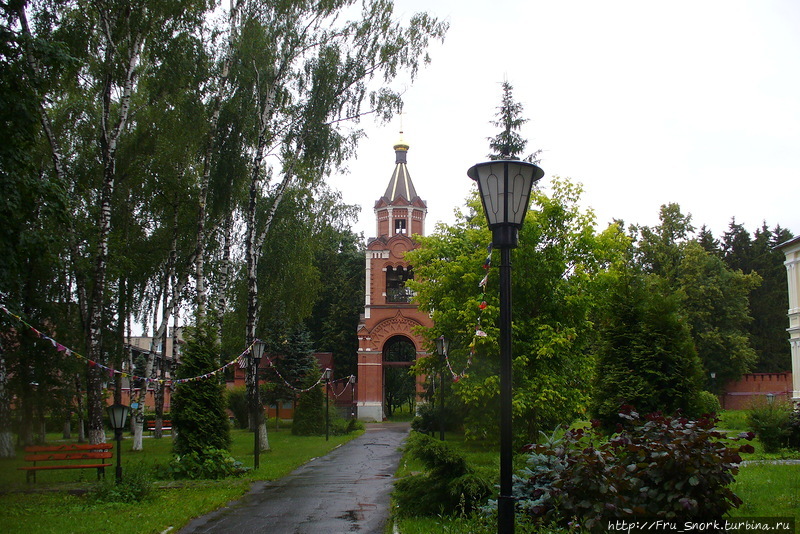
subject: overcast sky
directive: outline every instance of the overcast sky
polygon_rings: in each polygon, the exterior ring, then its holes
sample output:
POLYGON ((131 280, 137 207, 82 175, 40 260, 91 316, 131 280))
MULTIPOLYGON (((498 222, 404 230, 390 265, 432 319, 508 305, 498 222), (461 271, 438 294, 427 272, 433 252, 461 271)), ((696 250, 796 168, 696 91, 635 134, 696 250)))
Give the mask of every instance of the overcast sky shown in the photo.
MULTIPOLYGON (((501 82, 507 78, 529 121, 522 130, 530 151, 542 148, 543 188, 553 176, 567 177, 584 185, 584 205, 593 209, 602 228, 615 217, 628 223, 657 224, 660 205, 676 201, 697 227, 705 223, 718 238, 734 217, 752 233, 765 220, 770 228, 778 224, 800 235, 800 0, 591 1, 569 0, 395 0, 398 16, 424 10, 451 23, 445 42, 430 47, 431 62, 407 88, 402 126, 409 146, 408 169, 418 193, 428 203, 426 233, 432 233, 436 221, 453 222, 453 209, 462 206, 473 182, 465 174, 470 165, 486 160, 488 141, 497 131, 490 125, 501 99, 501 82)), ((357 160, 349 162, 350 174, 335 176, 330 183, 342 193, 345 202, 362 206, 361 217, 355 229, 368 237, 376 235, 372 207, 387 185, 394 166, 393 147, 401 127, 399 119, 380 127, 367 120, 361 124, 370 136, 361 143, 357 160)))

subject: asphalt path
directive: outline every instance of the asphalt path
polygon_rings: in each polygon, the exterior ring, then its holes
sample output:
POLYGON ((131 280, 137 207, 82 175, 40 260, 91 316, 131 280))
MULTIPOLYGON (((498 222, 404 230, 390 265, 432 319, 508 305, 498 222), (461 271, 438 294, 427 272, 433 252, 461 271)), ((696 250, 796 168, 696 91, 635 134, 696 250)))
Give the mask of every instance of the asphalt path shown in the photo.
POLYGON ((339 447, 324 457, 314 459, 283 478, 275 481, 256 483, 247 495, 216 511, 193 520, 179 533, 293 534, 382 533, 389 515, 390 493, 401 455, 399 447, 408 435, 410 427, 408 423, 377 423, 367 425, 363 435, 339 447))

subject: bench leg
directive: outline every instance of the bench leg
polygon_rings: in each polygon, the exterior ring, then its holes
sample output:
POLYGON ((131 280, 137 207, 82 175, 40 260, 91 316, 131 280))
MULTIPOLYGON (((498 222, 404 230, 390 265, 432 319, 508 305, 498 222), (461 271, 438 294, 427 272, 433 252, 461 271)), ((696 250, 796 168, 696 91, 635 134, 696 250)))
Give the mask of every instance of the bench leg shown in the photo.
POLYGON ((104 467, 100 467, 98 468, 97 469, 97 480, 99 481, 101 480, 101 476, 102 474, 102 479, 105 480, 105 472, 104 467))

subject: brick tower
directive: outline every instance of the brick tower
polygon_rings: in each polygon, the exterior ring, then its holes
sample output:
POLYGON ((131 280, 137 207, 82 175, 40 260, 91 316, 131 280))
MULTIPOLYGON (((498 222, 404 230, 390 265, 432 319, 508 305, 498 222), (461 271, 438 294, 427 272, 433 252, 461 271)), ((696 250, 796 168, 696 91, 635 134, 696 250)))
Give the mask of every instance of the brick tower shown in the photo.
POLYGON ((368 421, 380 421, 385 417, 386 373, 394 368, 406 369, 419 357, 427 354, 423 349, 423 339, 412 331, 417 326, 432 327, 432 321, 428 314, 420 312, 411 301, 412 294, 405 286, 406 280, 413 278, 413 267, 404 259, 405 253, 417 246, 411 238, 413 234, 423 235, 427 205, 417 194, 407 170, 406 158, 409 147, 402 139, 401 131, 401 139, 395 146, 395 167, 385 193, 375 202, 376 230, 377 236, 368 240, 366 255, 366 278, 364 311, 358 329, 358 419, 368 421))

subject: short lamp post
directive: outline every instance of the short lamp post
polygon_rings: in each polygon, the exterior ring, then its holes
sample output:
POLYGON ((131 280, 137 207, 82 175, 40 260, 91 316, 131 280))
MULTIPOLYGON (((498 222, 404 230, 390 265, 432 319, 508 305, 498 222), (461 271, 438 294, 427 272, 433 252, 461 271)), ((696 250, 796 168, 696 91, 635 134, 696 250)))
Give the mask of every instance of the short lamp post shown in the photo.
POLYGON ((326 388, 325 389, 325 432, 326 441, 330 440, 329 439, 329 394, 330 380, 332 371, 329 367, 324 370, 323 376, 325 381, 326 388))
POLYGON ((261 424, 259 385, 259 366, 265 350, 266 342, 257 339, 253 344, 251 350, 251 357, 253 361, 254 385, 252 404, 253 406, 253 411, 252 415, 254 428, 254 469, 260 468, 260 422, 261 424))
POLYGON ((115 477, 116 484, 122 482, 121 452, 121 443, 123 430, 126 426, 126 422, 130 409, 129 407, 121 404, 116 403, 107 407, 107 414, 109 418, 110 424, 115 433, 115 437, 117 449, 117 461, 115 477))
POLYGON ((517 160, 496 160, 475 165, 467 171, 468 176, 477 182, 489 228, 492 232, 493 247, 501 250, 500 281, 500 315, 499 319, 500 339, 500 492, 498 500, 498 533, 514 533, 514 502, 512 488, 513 465, 512 396, 512 359, 511 336, 512 314, 511 281, 511 249, 518 247, 518 232, 522 225, 527 212, 533 184, 544 176, 544 171, 535 165, 517 160))
POLYGON ((444 442, 445 424, 445 360, 448 354, 449 346, 449 340, 442 335, 436 339, 437 352, 440 358, 440 411, 439 422, 440 440, 444 442))

